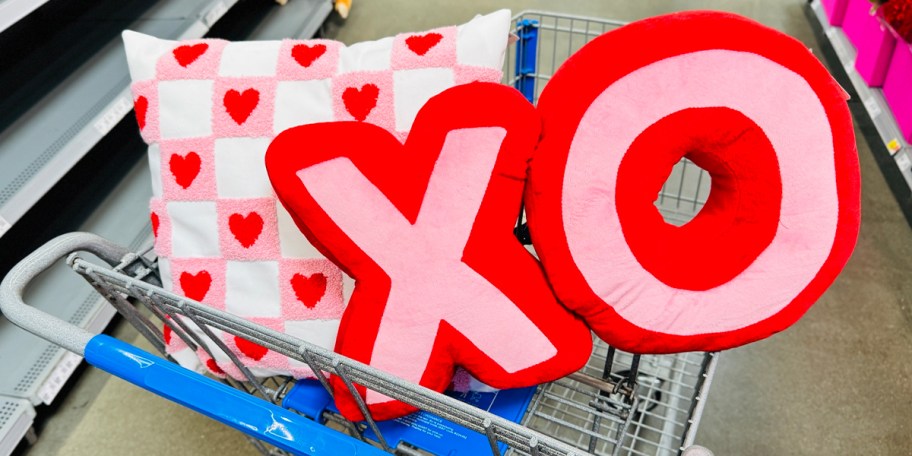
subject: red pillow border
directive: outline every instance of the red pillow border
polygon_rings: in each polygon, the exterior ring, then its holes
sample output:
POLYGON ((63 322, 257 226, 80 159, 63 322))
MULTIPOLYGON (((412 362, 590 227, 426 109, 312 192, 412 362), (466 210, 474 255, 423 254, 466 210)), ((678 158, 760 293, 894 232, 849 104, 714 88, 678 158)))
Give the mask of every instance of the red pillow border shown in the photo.
POLYGON ((660 16, 633 23, 596 38, 567 60, 552 78, 541 95, 538 108, 543 120, 543 136, 532 162, 526 200, 529 225, 533 242, 555 291, 562 303, 581 316, 599 337, 617 348, 636 353, 669 353, 689 351, 713 351, 731 348, 765 338, 788 327, 800 318, 831 284, 847 262, 856 244, 860 222, 860 175, 851 117, 845 102, 846 94, 803 44, 788 36, 750 20, 728 13, 697 11, 660 16), (683 336, 658 332, 635 325, 622 317, 593 291, 571 256, 562 219, 562 198, 565 169, 569 151, 580 121, 592 102, 610 85, 635 70, 670 57, 710 49, 719 49, 754 53, 773 61, 803 77, 819 99, 827 116, 833 136, 837 195, 839 206, 835 238, 828 257, 811 282, 783 309, 762 321, 731 331, 683 336), (605 64, 605 56, 611 56, 611 65, 605 64))

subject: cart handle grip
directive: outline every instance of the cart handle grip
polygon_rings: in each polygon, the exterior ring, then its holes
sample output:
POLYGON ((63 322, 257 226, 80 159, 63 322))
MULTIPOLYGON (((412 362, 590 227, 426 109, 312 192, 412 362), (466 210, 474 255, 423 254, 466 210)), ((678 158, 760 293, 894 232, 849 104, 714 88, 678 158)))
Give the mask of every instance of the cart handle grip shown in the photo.
POLYGON ((38 336, 79 355, 83 355, 87 344, 94 335, 84 329, 28 305, 23 300, 23 293, 33 279, 67 255, 77 251, 84 251, 94 254, 112 266, 116 266, 130 251, 114 243, 94 234, 76 232, 58 236, 37 249, 13 267, 0 284, 0 312, 14 324, 38 336))
POLYGON ((305 417, 186 369, 107 335, 101 334, 90 338, 85 350, 85 359, 92 365, 142 388, 200 413, 254 437, 294 454, 306 454, 311 456, 332 455, 389 455, 383 451, 368 444, 336 432, 327 432, 326 428, 305 417))

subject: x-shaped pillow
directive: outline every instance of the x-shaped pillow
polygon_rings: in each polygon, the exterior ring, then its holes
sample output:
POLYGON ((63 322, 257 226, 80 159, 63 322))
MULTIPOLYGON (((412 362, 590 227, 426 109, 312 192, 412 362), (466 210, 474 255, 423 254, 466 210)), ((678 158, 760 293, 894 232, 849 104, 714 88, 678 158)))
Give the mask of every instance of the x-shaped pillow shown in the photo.
MULTIPOLYGON (((521 204, 528 164, 539 137, 541 123, 534 108, 517 91, 497 84, 476 83, 449 89, 424 105, 404 146, 384 129, 360 122, 336 122, 295 127, 278 135, 266 154, 267 169, 277 195, 314 245, 356 279, 356 288, 341 323, 336 352, 440 392, 450 383, 455 365, 461 365, 481 381, 498 388, 527 386, 559 378, 582 367, 591 353, 591 336, 585 325, 556 302, 539 263, 512 235, 521 204)), ((364 397, 375 419, 397 417, 415 409, 369 390, 364 397)), ((356 420, 362 417, 345 385, 335 378, 336 402, 343 414, 356 420)))

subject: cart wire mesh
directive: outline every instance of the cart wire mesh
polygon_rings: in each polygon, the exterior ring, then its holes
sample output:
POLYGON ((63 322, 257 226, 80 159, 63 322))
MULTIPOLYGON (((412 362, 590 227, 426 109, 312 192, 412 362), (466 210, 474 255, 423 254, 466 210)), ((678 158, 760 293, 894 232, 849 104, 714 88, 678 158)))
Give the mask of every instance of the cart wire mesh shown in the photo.
MULTIPOLYGON (((713 353, 690 353, 656 356, 636 356, 614 349, 596 338, 592 355, 584 370, 538 388, 520 424, 514 423, 425 388, 408 383, 370 367, 308 343, 163 290, 154 256, 149 252, 128 255, 115 269, 100 266, 75 252, 66 261, 102 295, 166 358, 163 324, 192 348, 222 352, 234 362, 248 381, 221 380, 228 384, 279 406, 294 380, 282 377, 256 378, 214 332, 222 330, 309 365, 324 387, 328 387, 326 374, 338 375, 353 393, 358 384, 409 404, 487 436, 493 454, 500 455, 498 442, 508 445, 507 455, 678 455, 693 442, 718 355, 713 353), (191 327, 199 327, 209 340, 202 339, 191 327)), ((533 103, 560 63, 590 40, 623 24, 619 22, 539 12, 526 12, 516 16, 518 42, 510 48, 505 83, 521 89, 533 103), (536 53, 529 68, 530 52, 536 53)), ((675 168, 655 202, 669 223, 684 224, 699 212, 709 192, 709 176, 692 163, 684 159, 675 168)), ((397 455, 429 454, 405 443, 393 448, 382 435, 358 394, 354 394, 367 421, 355 424, 336 414, 308 418, 397 455), (369 428, 378 438, 369 440, 364 433, 369 428)), ((287 454, 281 450, 252 439, 253 446, 264 454, 287 454)))
MULTIPOLYGON (((503 83, 517 88, 533 103, 537 101, 547 83, 565 60, 591 40, 605 33, 624 25, 624 22, 537 11, 524 11, 516 16, 514 33, 518 41, 508 51, 503 83)), ((685 158, 675 165, 654 202, 667 222, 680 227, 691 220, 704 205, 710 192, 711 181, 707 172, 685 158)), ((611 65, 610 56, 606 56, 605 65, 611 65)))

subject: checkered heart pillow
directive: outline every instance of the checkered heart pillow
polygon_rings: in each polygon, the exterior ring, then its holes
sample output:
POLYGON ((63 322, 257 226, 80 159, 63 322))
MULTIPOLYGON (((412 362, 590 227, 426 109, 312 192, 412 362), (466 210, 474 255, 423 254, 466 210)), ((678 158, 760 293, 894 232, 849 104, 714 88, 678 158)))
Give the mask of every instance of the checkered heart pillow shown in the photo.
MULTIPOLYGON (((431 97, 452 86, 473 81, 499 82, 510 25, 510 11, 502 10, 459 25, 346 46, 329 40, 237 42, 210 39, 179 42, 167 41, 125 30, 123 34, 131 76, 136 115, 142 137, 148 144, 153 190, 150 215, 165 288, 263 325, 332 349, 350 285, 340 270, 309 244, 277 199, 267 177, 263 156, 275 135, 292 126, 328 121, 355 120, 376 124, 404 139, 419 109, 431 97)), ((198 369, 203 365, 216 374, 244 378, 222 349, 231 351, 258 376, 289 374, 299 378, 313 375, 306 366, 244 339, 215 331, 217 342, 204 337, 211 350, 192 350, 166 327, 167 350, 186 367, 198 369)))

